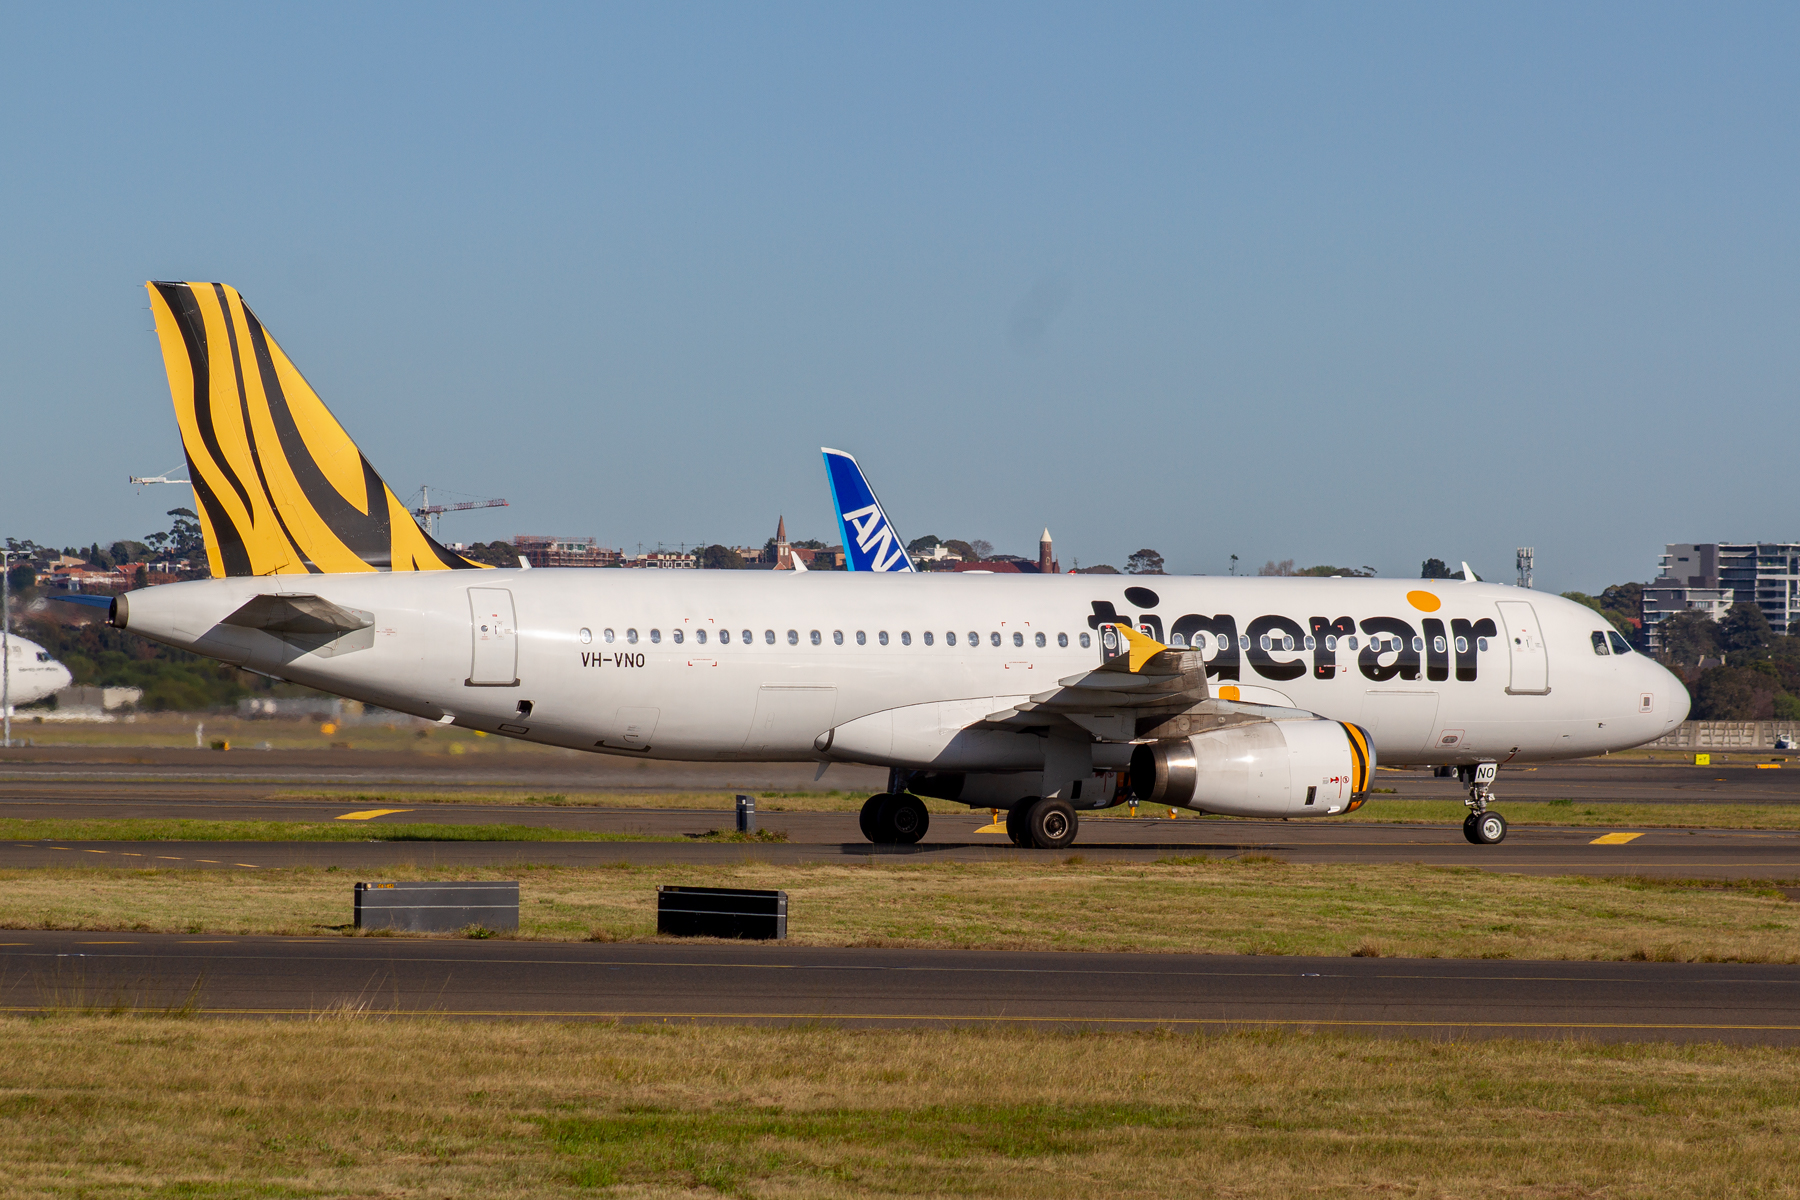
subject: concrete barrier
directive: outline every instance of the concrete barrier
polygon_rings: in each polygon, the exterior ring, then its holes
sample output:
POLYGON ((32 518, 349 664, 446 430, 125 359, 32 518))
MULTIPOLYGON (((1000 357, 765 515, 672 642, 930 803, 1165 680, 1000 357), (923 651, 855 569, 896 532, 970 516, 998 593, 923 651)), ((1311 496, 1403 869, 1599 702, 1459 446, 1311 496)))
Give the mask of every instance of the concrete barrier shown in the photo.
POLYGON ((701 936, 756 940, 783 939, 787 938, 787 897, 785 891, 673 886, 658 886, 658 933, 668 936, 701 936))
POLYGON ((355 886, 355 927, 359 929, 388 929, 412 932, 455 932, 474 925, 493 931, 516 931, 519 924, 519 882, 358 882, 355 886))
POLYGON ((1774 749, 1776 739, 1781 736, 1800 737, 1800 721, 1764 720, 1760 721, 1688 721, 1658 740, 1648 744, 1650 748, 1687 750, 1774 749))

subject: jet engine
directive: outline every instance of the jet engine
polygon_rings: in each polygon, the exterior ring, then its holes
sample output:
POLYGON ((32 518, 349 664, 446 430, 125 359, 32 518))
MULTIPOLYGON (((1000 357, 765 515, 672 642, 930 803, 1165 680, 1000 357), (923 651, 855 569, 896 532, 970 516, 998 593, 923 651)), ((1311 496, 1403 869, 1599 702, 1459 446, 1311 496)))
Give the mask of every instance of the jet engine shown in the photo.
POLYGON ((1138 745, 1131 758, 1130 788, 1139 801, 1228 815, 1289 817, 1339 814, 1362 806, 1376 765, 1373 745, 1366 731, 1355 725, 1320 718, 1262 721, 1138 745))

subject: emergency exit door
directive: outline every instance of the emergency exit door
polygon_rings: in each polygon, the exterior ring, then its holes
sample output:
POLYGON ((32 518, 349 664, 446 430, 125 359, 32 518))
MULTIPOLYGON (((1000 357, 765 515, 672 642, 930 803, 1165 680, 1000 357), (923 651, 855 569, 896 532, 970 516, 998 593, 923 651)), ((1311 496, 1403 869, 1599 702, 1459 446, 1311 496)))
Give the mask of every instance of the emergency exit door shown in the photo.
POLYGON ((472 630, 472 665, 466 684, 470 686, 517 686, 517 634, 512 596, 509 590, 494 588, 469 588, 472 630))
POLYGON ((1528 601, 1501 601, 1496 604, 1501 617, 1501 629, 1509 654, 1511 673, 1508 694, 1543 695, 1550 691, 1547 674, 1547 650, 1534 609, 1528 601))

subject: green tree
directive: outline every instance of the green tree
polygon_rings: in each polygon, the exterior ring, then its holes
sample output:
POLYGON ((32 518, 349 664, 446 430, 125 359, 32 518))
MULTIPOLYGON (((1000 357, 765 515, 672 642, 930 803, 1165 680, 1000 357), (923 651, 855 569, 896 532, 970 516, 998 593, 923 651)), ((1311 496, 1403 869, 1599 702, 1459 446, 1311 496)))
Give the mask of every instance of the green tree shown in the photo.
POLYGON ((1088 567, 1076 569, 1076 573, 1085 574, 1103 574, 1116 575, 1121 573, 1118 569, 1110 565, 1101 564, 1088 567))
POLYGON ((8 573, 8 581, 12 594, 16 597, 35 586, 37 575, 35 568, 30 563, 21 563, 11 567, 8 573))
POLYGON ((1590 608, 1603 617, 1619 632, 1629 640, 1637 635, 1636 625, 1621 614, 1607 609, 1602 599, 1578 591, 1562 592, 1563 597, 1574 601, 1590 608))
POLYGON ((1718 623, 1718 643, 1726 651, 1747 652, 1767 649, 1774 637, 1774 633, 1760 607, 1752 602, 1735 604, 1718 623))
POLYGON ((737 570, 745 569, 743 559, 735 550, 722 545, 714 544, 706 547, 699 553, 697 565, 700 569, 737 570))
POLYGON ((1444 579, 1457 578, 1442 560, 1434 557, 1423 561, 1420 579, 1444 579))
POLYGON ((1346 568, 1328 565, 1318 565, 1294 571, 1294 575, 1308 577, 1326 577, 1339 576, 1347 578, 1355 578, 1372 577, 1375 573, 1372 568, 1346 568))
POLYGON ((966 541, 955 539, 951 539, 941 543, 965 562, 978 562, 980 557, 972 546, 966 541))
POLYGON ((1149 548, 1143 548, 1130 555, 1127 561, 1126 573, 1137 575, 1164 574, 1164 557, 1158 552, 1149 548))
POLYGON ((1662 647, 1661 656, 1666 663, 1681 666, 1696 666, 1703 657, 1719 655, 1718 625, 1704 612, 1697 610, 1684 610, 1673 614, 1660 623, 1658 632, 1662 647))
POLYGON ((915 554, 928 553, 944 541, 933 534, 917 538, 907 544, 906 548, 907 554, 915 554))
POLYGON ((1692 690, 1693 698, 1692 720, 1768 720, 1774 716, 1774 701, 1778 691, 1777 682, 1766 673, 1749 668, 1725 666, 1711 669, 1703 673, 1692 690))

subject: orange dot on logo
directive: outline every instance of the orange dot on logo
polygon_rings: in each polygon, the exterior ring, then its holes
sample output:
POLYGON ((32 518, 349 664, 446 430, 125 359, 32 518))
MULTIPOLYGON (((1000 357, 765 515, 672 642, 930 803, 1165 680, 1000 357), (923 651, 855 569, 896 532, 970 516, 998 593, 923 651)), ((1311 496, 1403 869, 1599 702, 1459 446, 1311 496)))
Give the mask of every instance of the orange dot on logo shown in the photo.
POLYGON ((1417 609, 1424 612, 1436 612, 1441 606, 1441 600, 1435 595, 1425 591, 1416 590, 1407 593, 1407 599, 1410 604, 1417 609))

